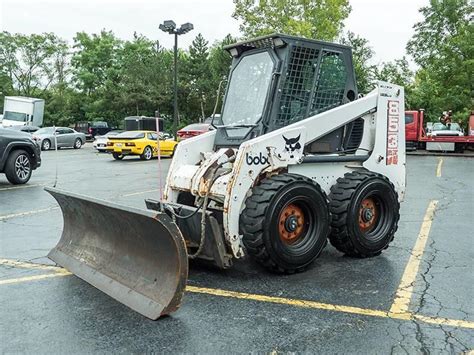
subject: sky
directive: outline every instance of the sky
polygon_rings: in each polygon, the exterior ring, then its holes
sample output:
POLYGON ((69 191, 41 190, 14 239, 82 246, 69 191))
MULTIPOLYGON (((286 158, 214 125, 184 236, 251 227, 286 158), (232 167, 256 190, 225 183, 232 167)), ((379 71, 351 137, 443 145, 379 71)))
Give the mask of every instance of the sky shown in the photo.
MULTIPOLYGON (((130 39, 135 31, 160 42, 166 48, 172 48, 172 36, 160 31, 157 27, 162 21, 172 19, 179 25, 186 22, 194 23, 194 31, 179 37, 179 48, 185 48, 190 45, 194 37, 200 32, 211 44, 223 38, 229 33, 235 36, 239 36, 239 22, 231 17, 234 7, 232 0, 0 0, 0 30, 25 34, 51 32, 71 42, 77 32, 97 33, 102 29, 112 30, 119 38, 130 39)), ((345 30, 349 30, 367 39, 376 53, 374 60, 375 64, 401 58, 405 53, 406 44, 413 34, 413 25, 422 19, 417 9, 428 4, 428 0, 349 0, 353 11, 345 22, 345 30)))

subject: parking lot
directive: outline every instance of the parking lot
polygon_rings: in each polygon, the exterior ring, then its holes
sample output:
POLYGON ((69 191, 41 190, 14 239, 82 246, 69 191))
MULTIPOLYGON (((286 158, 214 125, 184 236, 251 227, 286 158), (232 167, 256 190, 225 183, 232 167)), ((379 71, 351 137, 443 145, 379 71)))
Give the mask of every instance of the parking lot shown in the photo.
MULTIPOLYGON (((239 261, 231 270, 218 270, 195 262, 191 264, 187 291, 181 310, 154 322, 132 311, 78 278, 55 266, 46 256, 59 239, 62 229, 62 215, 55 201, 42 187, 54 185, 57 166, 59 188, 143 209, 145 197, 159 198, 157 160, 146 162, 132 157, 117 162, 109 155, 96 153, 88 143, 81 149, 42 152, 43 163, 26 186, 12 186, 0 175, 0 277, 1 323, 0 340, 2 352, 53 353, 129 352, 252 352, 385 353, 464 353, 474 349, 474 270, 473 266, 474 248, 472 227, 474 219, 474 159, 469 157, 409 156, 407 162, 407 195, 402 207, 399 229, 391 246, 379 257, 363 259, 345 257, 329 245, 318 260, 307 272, 286 276, 270 274, 250 260, 239 261)), ((171 160, 163 158, 162 163, 165 171, 171 160)))

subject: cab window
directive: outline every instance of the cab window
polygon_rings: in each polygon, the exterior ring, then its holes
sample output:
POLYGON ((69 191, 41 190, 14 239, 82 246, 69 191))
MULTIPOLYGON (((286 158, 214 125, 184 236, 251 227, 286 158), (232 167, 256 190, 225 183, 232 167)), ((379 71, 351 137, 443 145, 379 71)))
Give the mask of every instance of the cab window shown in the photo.
POLYGON ((408 124, 413 123, 414 119, 413 114, 406 114, 405 117, 405 124, 408 124))
POLYGON ((156 141, 158 136, 157 135, 156 133, 148 133, 148 139, 153 140, 155 140, 156 141))

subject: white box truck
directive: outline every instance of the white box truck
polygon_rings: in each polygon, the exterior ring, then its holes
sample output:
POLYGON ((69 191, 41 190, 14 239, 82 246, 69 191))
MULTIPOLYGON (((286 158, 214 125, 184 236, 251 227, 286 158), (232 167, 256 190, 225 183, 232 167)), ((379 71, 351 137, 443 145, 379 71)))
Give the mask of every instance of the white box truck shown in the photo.
POLYGON ((3 117, 1 123, 2 127, 8 127, 22 125, 42 126, 43 122, 43 117, 45 101, 41 99, 27 97, 11 96, 5 96, 4 102, 3 117))

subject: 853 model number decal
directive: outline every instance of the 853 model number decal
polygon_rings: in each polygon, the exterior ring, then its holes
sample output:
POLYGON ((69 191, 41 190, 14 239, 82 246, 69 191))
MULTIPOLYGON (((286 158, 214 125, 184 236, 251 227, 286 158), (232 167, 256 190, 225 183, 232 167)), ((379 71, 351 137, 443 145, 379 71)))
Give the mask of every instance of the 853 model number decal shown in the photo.
POLYGON ((386 161, 386 165, 398 165, 399 135, 400 124, 399 119, 399 101, 388 101, 387 120, 387 142, 386 161))

